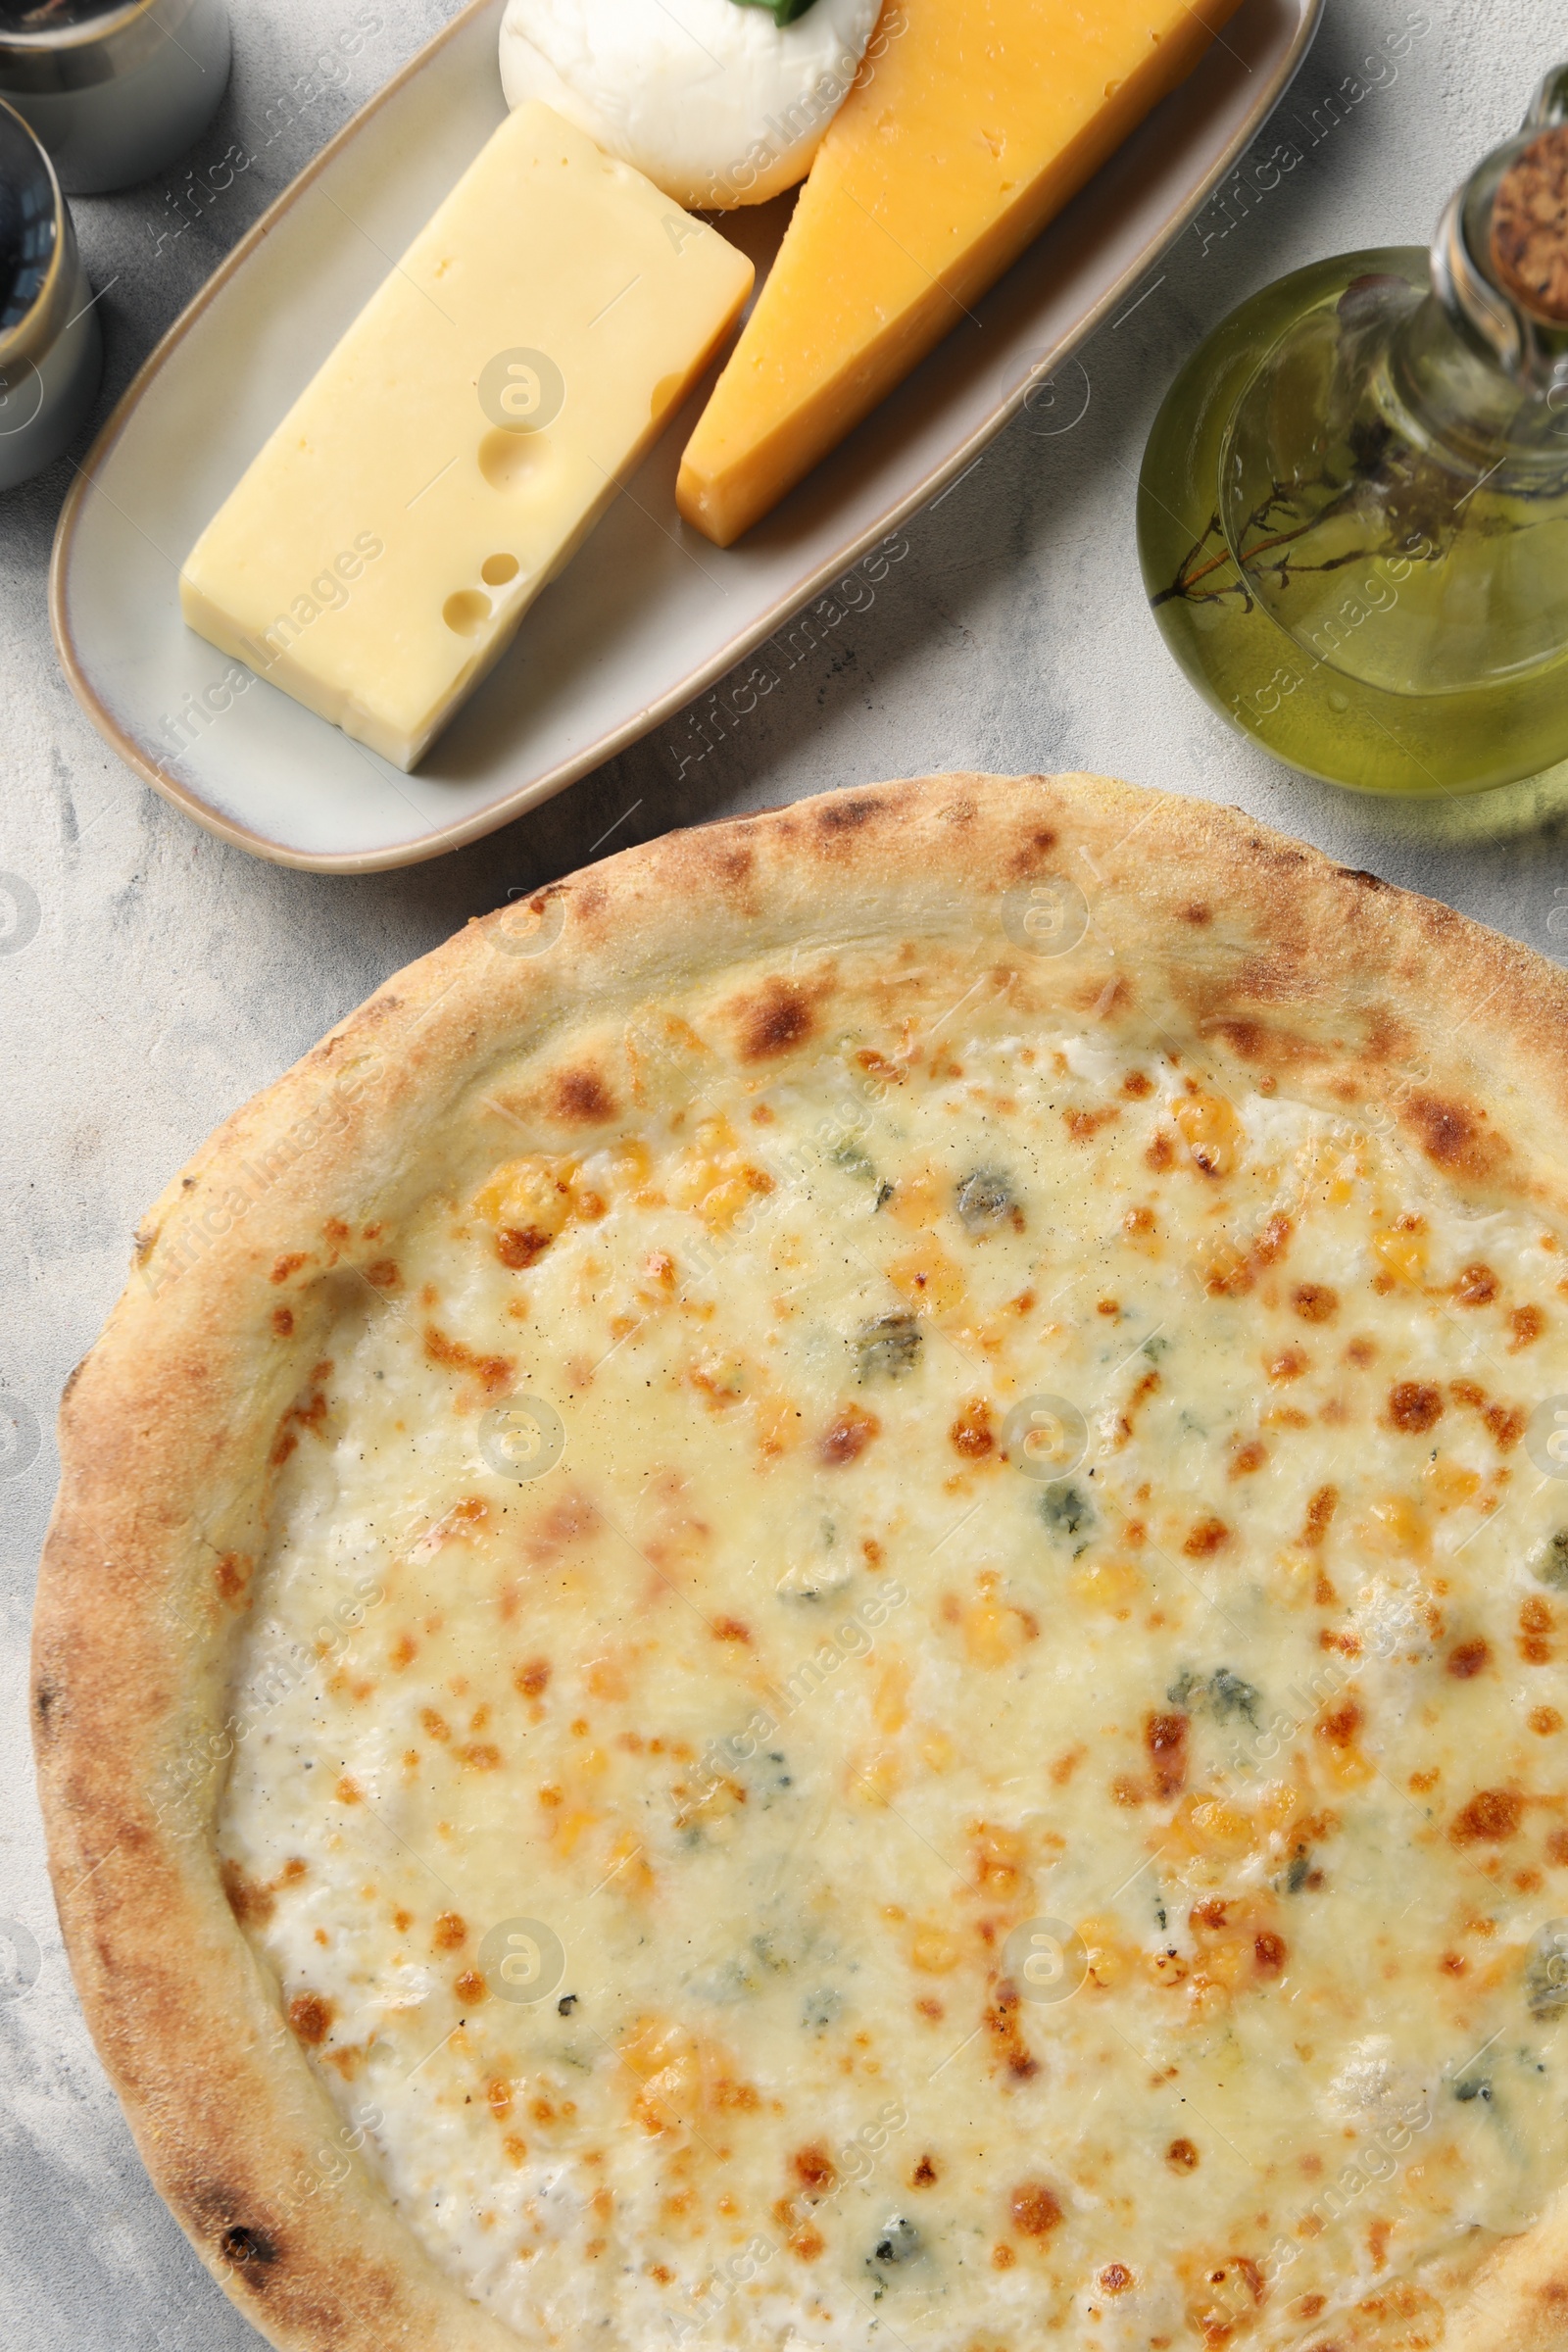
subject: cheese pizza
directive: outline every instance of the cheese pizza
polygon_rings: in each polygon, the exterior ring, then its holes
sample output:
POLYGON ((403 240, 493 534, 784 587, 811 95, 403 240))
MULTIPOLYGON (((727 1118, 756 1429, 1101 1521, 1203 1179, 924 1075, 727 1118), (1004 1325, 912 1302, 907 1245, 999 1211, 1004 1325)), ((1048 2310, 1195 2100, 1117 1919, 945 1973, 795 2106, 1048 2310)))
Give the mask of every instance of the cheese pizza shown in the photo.
POLYGON ((601 2346, 1134 2352, 1395 2352, 1561 2345, 1568 2318, 1568 983, 1532 953, 1226 812, 1087 777, 956 776, 847 792, 639 848, 482 921, 399 976, 215 1138, 148 1216, 126 1297, 71 1388, 36 1633, 36 1740, 60 1908, 86 2012, 151 2172, 211 2269, 274 2344, 315 2352, 601 2346))

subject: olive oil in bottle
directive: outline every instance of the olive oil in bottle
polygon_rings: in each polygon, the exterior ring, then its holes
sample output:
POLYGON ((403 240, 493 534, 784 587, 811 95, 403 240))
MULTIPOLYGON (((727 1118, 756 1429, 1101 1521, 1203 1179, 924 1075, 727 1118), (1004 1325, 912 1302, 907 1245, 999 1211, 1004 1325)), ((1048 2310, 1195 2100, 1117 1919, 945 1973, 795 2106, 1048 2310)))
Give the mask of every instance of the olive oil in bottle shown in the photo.
POLYGON ((1233 723, 1298 769, 1364 791, 1413 794, 1477 790, 1528 775, 1568 757, 1568 67, 1546 77, 1520 135, 1489 157, 1447 207, 1432 247, 1367 250, 1317 263, 1267 287, 1234 312, 1189 360, 1154 419, 1141 474, 1137 524, 1145 584, 1165 640, 1200 691, 1233 723))

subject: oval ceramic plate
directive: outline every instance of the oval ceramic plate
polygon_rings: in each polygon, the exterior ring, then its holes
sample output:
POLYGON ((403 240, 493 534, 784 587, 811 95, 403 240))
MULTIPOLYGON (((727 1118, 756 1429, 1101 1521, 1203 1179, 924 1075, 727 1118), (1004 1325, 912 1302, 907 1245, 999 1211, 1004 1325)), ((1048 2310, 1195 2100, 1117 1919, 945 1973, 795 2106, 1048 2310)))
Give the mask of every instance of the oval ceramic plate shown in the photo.
MULTIPOLYGON (((398 255, 447 194, 505 114, 496 52, 504 0, 473 0, 319 154, 228 257, 140 370, 95 443, 61 514, 50 584, 55 641, 72 687, 109 742, 150 784, 212 831, 269 859, 320 870, 368 871, 425 859, 494 830, 571 782, 681 709, 964 470, 1028 395, 1112 310, 1193 215, 1259 127, 1305 55, 1324 0, 1247 0, 1200 62, 954 334, 833 454, 738 546, 720 552, 678 519, 673 497, 677 460, 709 387, 701 386, 564 573, 536 602, 504 659, 410 777, 261 680, 235 700, 218 690, 231 663, 181 622, 177 567, 196 537, 398 255)), ((765 271, 788 216, 788 197, 722 221, 765 271)))

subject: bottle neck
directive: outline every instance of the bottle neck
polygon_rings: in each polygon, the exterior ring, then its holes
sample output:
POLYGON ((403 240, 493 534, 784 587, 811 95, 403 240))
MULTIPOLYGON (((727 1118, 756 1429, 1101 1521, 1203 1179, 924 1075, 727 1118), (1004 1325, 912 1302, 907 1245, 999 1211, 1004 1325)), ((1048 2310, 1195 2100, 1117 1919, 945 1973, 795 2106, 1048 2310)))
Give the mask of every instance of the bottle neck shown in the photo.
POLYGON ((1568 69, 1560 68, 1542 85, 1522 132, 1485 159, 1445 209, 1431 247, 1431 296, 1395 326, 1390 338, 1386 382, 1403 426, 1437 458, 1530 496, 1568 465, 1568 318, 1558 286, 1568 281, 1568 69))
POLYGON ((1499 364, 1494 350, 1479 344, 1469 318, 1457 319, 1444 295, 1434 290, 1392 328, 1383 367, 1377 370, 1373 395, 1393 433, 1465 482, 1486 483, 1520 496, 1541 495, 1568 466, 1568 376, 1543 386, 1522 382, 1499 364))
POLYGON ((1568 653, 1568 126, 1557 116, 1568 91, 1567 69, 1544 85, 1525 130, 1483 164, 1443 214, 1423 285, 1384 269, 1350 276, 1337 300, 1314 303, 1267 353, 1236 401, 1221 453, 1219 521, 1248 594, 1320 662, 1378 689, 1418 697, 1492 687, 1544 667, 1568 653))

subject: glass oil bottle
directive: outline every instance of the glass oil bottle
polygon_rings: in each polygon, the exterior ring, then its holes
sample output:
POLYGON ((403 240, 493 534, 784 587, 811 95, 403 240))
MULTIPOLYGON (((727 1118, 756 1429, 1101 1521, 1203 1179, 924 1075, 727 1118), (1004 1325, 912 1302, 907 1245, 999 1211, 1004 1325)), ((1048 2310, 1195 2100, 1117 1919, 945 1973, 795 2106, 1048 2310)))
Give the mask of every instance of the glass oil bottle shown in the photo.
POLYGON ((1205 340, 1178 376, 1152 426, 1140 478, 1137 530, 1145 584, 1163 636, 1190 678, 1222 714, 1284 761, 1346 786, 1392 795, 1478 790, 1529 775, 1568 757, 1568 66, 1544 81, 1520 134, 1488 157, 1446 207, 1432 246, 1366 250, 1310 265, 1253 295, 1205 340))

